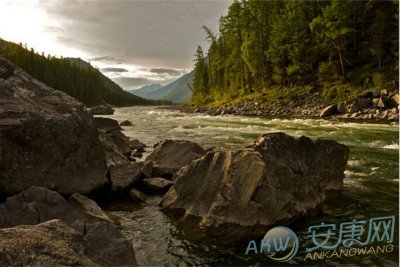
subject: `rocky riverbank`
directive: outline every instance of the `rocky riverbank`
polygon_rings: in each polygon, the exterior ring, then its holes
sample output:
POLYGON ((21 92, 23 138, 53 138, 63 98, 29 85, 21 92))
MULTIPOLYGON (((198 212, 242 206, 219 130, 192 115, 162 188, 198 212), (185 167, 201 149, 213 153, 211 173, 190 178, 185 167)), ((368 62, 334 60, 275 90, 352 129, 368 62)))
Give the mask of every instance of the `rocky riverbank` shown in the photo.
MULTIPOLYGON (((329 196, 341 190, 349 151, 348 147, 332 141, 312 140, 306 137, 295 138, 282 133, 265 134, 251 146, 234 149, 221 150, 205 149, 198 144, 188 140, 162 140, 150 148, 136 139, 131 139, 123 134, 121 126, 133 125, 129 120, 121 122, 105 117, 93 117, 84 105, 64 93, 52 89, 34 79, 5 59, 0 58, 0 195, 2 202, 0 206, 0 265, 13 266, 39 265, 120 266, 137 266, 133 245, 136 240, 128 240, 119 228, 119 218, 112 217, 101 209, 95 201, 120 201, 145 203, 148 195, 165 195, 161 203, 164 210, 184 219, 193 216, 200 219, 199 228, 208 231, 223 229, 252 229, 241 234, 262 233, 276 223, 285 223, 313 213, 329 196)), ((112 108, 106 106, 106 111, 94 110, 96 114, 110 114, 112 108)))
POLYGON ((387 123, 398 122, 399 118, 399 97, 398 93, 383 90, 379 93, 373 92, 366 92, 351 100, 330 105, 323 104, 316 96, 313 100, 293 102, 287 105, 278 107, 268 107, 268 103, 265 103, 259 100, 246 100, 240 103, 222 105, 218 107, 210 107, 186 105, 172 107, 184 112, 195 113, 205 113, 212 116, 222 115, 227 114, 245 116, 283 117, 296 118, 324 118, 336 120, 362 120, 387 123))

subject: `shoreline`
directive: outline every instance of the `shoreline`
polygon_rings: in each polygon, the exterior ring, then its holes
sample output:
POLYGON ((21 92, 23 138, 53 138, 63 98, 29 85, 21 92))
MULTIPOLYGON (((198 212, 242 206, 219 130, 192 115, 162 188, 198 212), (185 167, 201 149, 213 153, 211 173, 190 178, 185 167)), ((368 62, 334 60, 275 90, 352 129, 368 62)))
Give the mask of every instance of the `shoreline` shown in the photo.
POLYGON ((209 107, 186 104, 180 105, 159 106, 164 109, 177 110, 184 113, 195 113, 206 114, 211 116, 228 115, 232 115, 248 117, 266 118, 271 119, 275 118, 288 119, 321 119, 331 121, 356 122, 398 125, 399 123, 399 112, 397 108, 383 110, 377 109, 367 109, 364 111, 354 113, 334 114, 327 116, 320 116, 321 111, 326 107, 321 105, 315 107, 303 106, 292 107, 292 106, 273 108, 262 108, 257 105, 236 105, 225 105, 218 107, 209 107), (241 109, 245 106, 245 110, 241 109))

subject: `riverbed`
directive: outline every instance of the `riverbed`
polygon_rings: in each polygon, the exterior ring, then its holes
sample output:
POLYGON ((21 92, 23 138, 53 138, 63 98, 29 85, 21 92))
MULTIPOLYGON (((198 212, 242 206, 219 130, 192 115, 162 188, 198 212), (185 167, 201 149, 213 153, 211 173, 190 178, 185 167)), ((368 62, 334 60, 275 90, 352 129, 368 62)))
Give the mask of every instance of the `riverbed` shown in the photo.
MULTIPOLYGON (((395 251, 380 254, 338 258, 320 261, 305 260, 305 248, 310 245, 306 239, 308 227, 322 222, 338 224, 352 220, 367 220, 371 218, 396 215, 396 226, 398 225, 399 167, 399 125, 365 123, 361 122, 346 122, 312 119, 292 119, 227 116, 211 116, 203 114, 192 114, 156 107, 128 107, 117 109, 114 115, 110 117, 119 121, 130 120, 134 126, 125 127, 123 132, 129 137, 137 139, 150 146, 165 138, 185 139, 194 141, 204 146, 217 148, 236 147, 252 143, 263 133, 282 131, 293 136, 305 135, 314 138, 333 140, 348 145, 351 151, 345 176, 343 193, 323 205, 321 215, 303 220, 289 226, 298 234, 300 241, 300 249, 296 257, 288 263, 295 265, 319 265, 334 266, 338 264, 370 265, 372 264, 389 266, 398 265, 398 228, 395 234, 395 251)), ((257 265, 278 264, 261 255, 244 255, 248 242, 234 242, 227 237, 223 239, 199 233, 194 226, 175 222, 162 213, 157 204, 160 197, 151 197, 146 204, 138 205, 126 203, 115 203, 105 208, 113 214, 120 217, 123 230, 128 237, 133 239, 138 265, 257 265)))

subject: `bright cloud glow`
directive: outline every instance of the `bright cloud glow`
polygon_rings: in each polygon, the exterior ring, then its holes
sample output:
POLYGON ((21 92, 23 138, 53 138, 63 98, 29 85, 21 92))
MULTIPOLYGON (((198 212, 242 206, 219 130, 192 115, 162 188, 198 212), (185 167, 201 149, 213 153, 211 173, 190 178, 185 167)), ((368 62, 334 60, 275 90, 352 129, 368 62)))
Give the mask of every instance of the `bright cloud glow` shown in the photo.
POLYGON ((34 48, 36 51, 57 56, 72 57, 86 57, 86 53, 69 47, 64 46, 58 43, 55 38, 55 33, 62 30, 61 26, 42 9, 40 8, 42 4, 40 0, 0 0, 0 37, 8 41, 26 44, 30 47, 34 48))

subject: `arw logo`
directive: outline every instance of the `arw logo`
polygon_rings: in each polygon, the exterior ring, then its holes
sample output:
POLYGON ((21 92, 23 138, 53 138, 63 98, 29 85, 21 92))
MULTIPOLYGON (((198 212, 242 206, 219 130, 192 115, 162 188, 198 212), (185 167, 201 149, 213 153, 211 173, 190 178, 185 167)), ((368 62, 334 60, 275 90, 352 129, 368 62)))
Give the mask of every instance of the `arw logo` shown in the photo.
POLYGON ((251 240, 248 245, 245 254, 253 253, 258 254, 264 253, 270 258, 277 261, 284 262, 291 260, 296 254, 298 250, 299 246, 299 242, 296 234, 290 229, 286 227, 281 226, 275 227, 268 231, 264 237, 260 242, 259 248, 255 240, 251 240))

